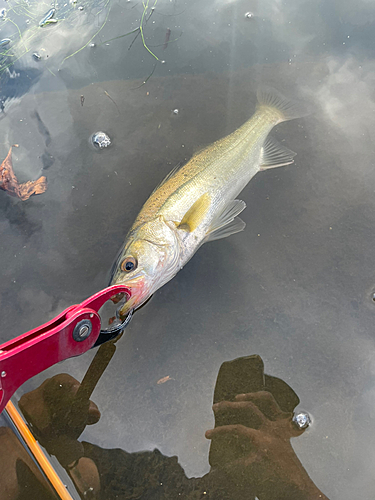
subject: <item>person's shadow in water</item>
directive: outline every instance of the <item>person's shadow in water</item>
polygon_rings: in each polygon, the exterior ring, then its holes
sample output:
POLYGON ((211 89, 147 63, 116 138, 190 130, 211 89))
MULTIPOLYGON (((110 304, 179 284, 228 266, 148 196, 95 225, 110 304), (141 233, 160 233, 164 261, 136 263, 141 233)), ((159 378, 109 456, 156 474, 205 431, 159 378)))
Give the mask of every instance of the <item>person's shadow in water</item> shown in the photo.
POLYGON ((82 498, 113 500, 158 499, 186 499, 249 500, 257 498, 261 500, 327 500, 326 496, 315 486, 293 450, 290 440, 301 435, 305 430, 295 423, 293 413, 300 400, 289 385, 278 378, 264 374, 263 360, 258 356, 254 355, 223 363, 219 371, 214 392, 214 402, 215 428, 206 432, 206 438, 211 440, 209 455, 210 472, 200 478, 187 478, 176 457, 165 457, 158 450, 132 453, 119 449, 104 449, 90 443, 77 441, 86 425, 95 424, 100 418, 100 412, 82 388, 87 382, 87 376, 82 385, 68 374, 60 374, 48 379, 38 388, 22 396, 19 406, 37 438, 50 454, 54 454, 68 472, 82 498))

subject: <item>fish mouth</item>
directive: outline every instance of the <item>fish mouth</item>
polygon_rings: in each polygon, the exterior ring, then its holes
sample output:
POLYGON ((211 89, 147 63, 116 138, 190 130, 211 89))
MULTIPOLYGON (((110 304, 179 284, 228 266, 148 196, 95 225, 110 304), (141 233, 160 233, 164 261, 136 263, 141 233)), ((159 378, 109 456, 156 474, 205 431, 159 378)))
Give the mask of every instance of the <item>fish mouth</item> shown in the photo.
POLYGON ((131 298, 129 299, 128 300, 126 294, 125 297, 119 301, 119 304, 116 310, 116 316, 121 322, 125 321, 126 317, 136 308, 131 306, 133 305, 131 303, 130 305, 131 298))
POLYGON ((111 299, 113 303, 118 305, 116 311, 116 315, 117 319, 123 322, 130 313, 132 312, 145 302, 149 296, 147 289, 143 280, 137 280, 137 282, 130 284, 125 282, 121 283, 128 287, 131 293, 131 297, 126 294, 118 294, 112 297, 111 299))
POLYGON ((130 307, 129 302, 130 298, 132 297, 127 294, 123 292, 115 295, 111 297, 111 301, 117 306, 116 310, 115 315, 112 319, 113 320, 117 318, 119 320, 123 322, 126 318, 126 317, 135 309, 130 307))

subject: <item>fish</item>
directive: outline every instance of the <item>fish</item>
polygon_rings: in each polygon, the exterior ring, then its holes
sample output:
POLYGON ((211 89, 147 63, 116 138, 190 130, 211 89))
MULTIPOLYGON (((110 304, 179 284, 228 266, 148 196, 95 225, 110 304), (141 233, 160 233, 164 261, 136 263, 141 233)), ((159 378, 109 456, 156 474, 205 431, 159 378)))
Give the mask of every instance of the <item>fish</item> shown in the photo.
POLYGON ((238 216, 246 207, 245 202, 236 198, 257 172, 292 164, 296 154, 269 136, 271 129, 279 123, 309 114, 305 105, 288 99, 274 89, 264 88, 257 92, 258 103, 253 116, 233 133, 215 142, 193 156, 186 164, 171 171, 147 200, 129 231, 112 269, 110 285, 123 284, 131 290, 131 297, 119 304, 117 315, 122 320, 131 312, 146 302, 151 295, 174 277, 186 264, 204 243, 224 238, 241 231, 245 228, 245 224, 238 216))

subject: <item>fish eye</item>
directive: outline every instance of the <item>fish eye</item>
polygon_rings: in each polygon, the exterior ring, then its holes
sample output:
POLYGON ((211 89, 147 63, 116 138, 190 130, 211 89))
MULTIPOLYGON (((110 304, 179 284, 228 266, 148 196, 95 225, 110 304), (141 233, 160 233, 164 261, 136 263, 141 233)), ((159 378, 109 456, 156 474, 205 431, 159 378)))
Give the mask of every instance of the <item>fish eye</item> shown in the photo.
POLYGON ((133 257, 129 256, 131 257, 126 257, 121 264, 121 266, 120 266, 122 270, 123 271, 128 273, 136 269, 137 265, 137 260, 133 257))

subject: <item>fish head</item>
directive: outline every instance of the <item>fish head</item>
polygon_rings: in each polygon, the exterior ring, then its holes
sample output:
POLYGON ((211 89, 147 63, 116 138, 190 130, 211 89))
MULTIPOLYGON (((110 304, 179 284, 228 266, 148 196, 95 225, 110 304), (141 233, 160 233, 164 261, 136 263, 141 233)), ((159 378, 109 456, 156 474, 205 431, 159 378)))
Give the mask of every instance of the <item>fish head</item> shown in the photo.
POLYGON ((115 265, 111 285, 119 284, 124 285, 130 289, 132 295, 118 311, 119 317, 123 320, 128 313, 142 305, 155 291, 171 279, 180 270, 180 247, 175 225, 166 221, 161 215, 143 224, 130 232, 124 247, 115 265))

